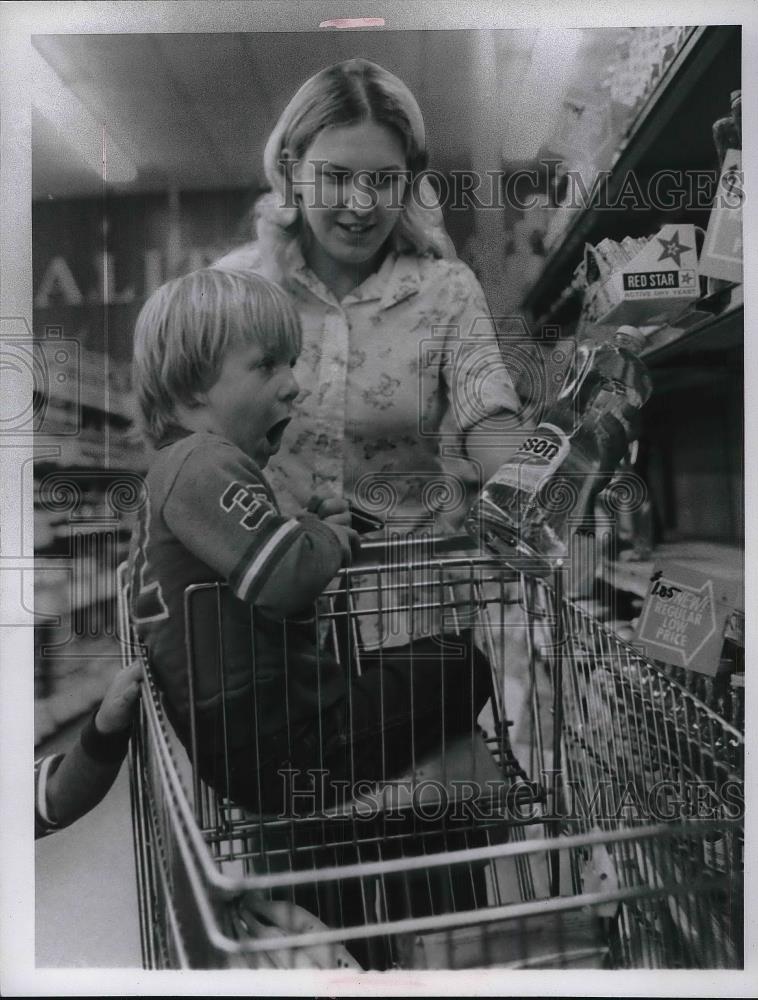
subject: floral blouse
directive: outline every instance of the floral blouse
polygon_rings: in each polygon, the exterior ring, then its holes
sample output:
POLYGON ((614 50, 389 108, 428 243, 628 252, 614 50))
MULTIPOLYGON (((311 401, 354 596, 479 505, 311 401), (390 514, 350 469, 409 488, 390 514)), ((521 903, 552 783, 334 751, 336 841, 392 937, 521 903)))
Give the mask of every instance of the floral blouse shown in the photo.
MULTIPOLYGON (((303 325, 303 349, 294 371, 302 390, 295 405, 296 415, 286 431, 278 454, 270 460, 266 473, 284 512, 293 515, 316 493, 344 495, 388 525, 413 534, 426 528, 447 532, 459 527, 470 501, 481 485, 476 463, 465 452, 466 432, 486 418, 521 406, 498 347, 484 294, 470 269, 462 261, 388 253, 380 269, 339 301, 307 266, 295 241, 287 248, 290 284, 303 325)), ((259 245, 253 242, 225 256, 214 266, 265 273, 259 245)))

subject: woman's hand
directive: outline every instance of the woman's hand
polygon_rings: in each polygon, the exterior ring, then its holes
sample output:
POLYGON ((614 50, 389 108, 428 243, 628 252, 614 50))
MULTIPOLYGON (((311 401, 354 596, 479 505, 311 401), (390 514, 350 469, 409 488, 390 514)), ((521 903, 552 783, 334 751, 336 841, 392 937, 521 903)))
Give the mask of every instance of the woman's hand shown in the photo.
POLYGON ((466 436, 466 450, 469 457, 479 463, 482 473, 482 485, 488 481, 499 469, 521 446, 525 438, 534 428, 535 424, 532 419, 522 419, 519 415, 509 412, 504 412, 496 416, 491 417, 470 429, 466 436))
POLYGON ((95 718, 95 726, 102 735, 123 731, 128 728, 133 718, 140 692, 143 677, 142 664, 137 660, 128 667, 119 670, 107 689, 95 718))

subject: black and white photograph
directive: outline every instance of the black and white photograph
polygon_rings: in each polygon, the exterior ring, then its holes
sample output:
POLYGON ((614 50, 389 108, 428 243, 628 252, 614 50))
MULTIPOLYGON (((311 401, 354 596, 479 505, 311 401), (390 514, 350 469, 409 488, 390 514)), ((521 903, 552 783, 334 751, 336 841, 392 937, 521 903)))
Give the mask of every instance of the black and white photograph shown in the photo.
POLYGON ((1 987, 5 995, 547 995, 752 996, 755 986, 745 733, 754 699, 746 683, 746 652, 756 639, 750 616, 750 392, 752 356, 744 315, 755 311, 755 223, 750 196, 758 20, 751 3, 518 4, 333 0, 233 0, 220 4, 149 2, 6 3, 1 6, 0 507, 1 987))

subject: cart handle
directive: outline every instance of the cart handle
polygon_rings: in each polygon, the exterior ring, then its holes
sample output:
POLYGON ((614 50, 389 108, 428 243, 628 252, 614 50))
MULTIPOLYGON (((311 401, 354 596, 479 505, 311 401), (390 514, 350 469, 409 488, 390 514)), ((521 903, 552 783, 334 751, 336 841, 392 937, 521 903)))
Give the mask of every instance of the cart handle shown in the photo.
POLYGON ((392 557, 401 555, 403 564, 418 559, 436 558, 451 553, 481 553, 482 549, 472 537, 466 534, 444 536, 440 535, 416 536, 371 539, 363 537, 358 555, 354 557, 353 565, 389 563, 394 561, 392 557))

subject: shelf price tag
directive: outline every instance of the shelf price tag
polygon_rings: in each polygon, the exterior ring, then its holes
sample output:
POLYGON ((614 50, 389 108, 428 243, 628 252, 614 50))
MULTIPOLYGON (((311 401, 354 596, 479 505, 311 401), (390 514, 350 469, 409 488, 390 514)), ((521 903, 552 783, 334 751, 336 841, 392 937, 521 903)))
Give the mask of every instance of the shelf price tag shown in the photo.
POLYGON ((743 279, 742 238, 742 203, 744 199, 743 177, 740 151, 729 149, 726 154, 718 185, 716 198, 712 208, 700 261, 701 272, 708 276, 741 284, 743 279))
POLYGON ((717 671, 723 644, 726 621, 739 601, 738 588, 734 581, 724 580, 676 563, 657 564, 652 575, 637 626, 635 644, 643 646, 648 657, 713 676, 717 671))

